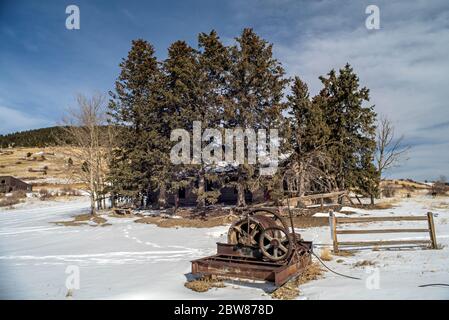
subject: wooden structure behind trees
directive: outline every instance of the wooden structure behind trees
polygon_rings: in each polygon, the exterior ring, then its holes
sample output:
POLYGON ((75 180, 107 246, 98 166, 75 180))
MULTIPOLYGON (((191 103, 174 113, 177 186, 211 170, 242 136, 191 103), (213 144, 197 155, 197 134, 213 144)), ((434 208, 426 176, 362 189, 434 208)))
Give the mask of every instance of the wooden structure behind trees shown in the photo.
POLYGON ((429 212, 424 216, 400 216, 378 217, 336 217, 331 210, 329 214, 329 221, 334 253, 337 252, 343 247, 357 247, 368 246, 375 247, 380 246, 415 245, 427 245, 434 249, 438 248, 433 217, 433 213, 429 212), (388 233, 429 233, 429 240, 413 240, 409 239, 403 240, 362 241, 338 241, 338 235, 359 234, 385 234, 388 233), (399 222, 402 221, 427 221, 427 228, 417 228, 371 229, 338 229, 338 224, 380 222, 399 222))
POLYGON ((297 207, 306 206, 308 202, 317 201, 321 208, 323 208, 325 204, 331 203, 332 204, 338 204, 342 203, 343 199, 346 199, 349 203, 353 204, 352 200, 349 196, 347 191, 336 191, 338 192, 323 193, 306 195, 297 197, 293 197, 282 201, 283 205, 289 205, 293 207, 297 207))

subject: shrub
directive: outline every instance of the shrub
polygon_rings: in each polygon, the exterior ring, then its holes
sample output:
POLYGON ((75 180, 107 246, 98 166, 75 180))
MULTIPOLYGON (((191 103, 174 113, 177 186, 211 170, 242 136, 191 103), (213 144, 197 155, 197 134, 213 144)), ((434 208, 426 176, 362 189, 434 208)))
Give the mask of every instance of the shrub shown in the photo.
POLYGON ((446 177, 442 176, 436 181, 435 181, 429 191, 432 196, 443 195, 445 195, 449 188, 447 184, 446 183, 447 180, 446 177))
POLYGON ((321 250, 321 252, 320 256, 321 260, 326 261, 330 261, 332 260, 332 256, 329 248, 326 247, 321 250))
POLYGON ((63 195, 74 196, 78 196, 80 195, 79 191, 67 186, 63 188, 62 187, 60 194, 63 195))
POLYGON ((51 194, 47 189, 43 188, 39 190, 39 195, 41 200, 47 200, 53 196, 51 194))
POLYGON ((387 185, 383 188, 382 192, 383 196, 389 198, 394 197, 396 193, 396 189, 391 185, 387 185))
POLYGON ((18 190, 20 191, 15 191, 9 196, 5 196, 4 198, 0 199, 0 207, 6 207, 14 205, 19 203, 23 201, 21 200, 26 197, 26 193, 24 191, 18 190))

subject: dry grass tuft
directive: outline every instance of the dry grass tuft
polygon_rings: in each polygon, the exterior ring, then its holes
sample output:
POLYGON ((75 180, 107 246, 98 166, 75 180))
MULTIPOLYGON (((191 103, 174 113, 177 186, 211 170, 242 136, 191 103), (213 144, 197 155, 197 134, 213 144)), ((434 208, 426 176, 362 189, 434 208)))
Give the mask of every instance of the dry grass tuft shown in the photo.
POLYGON ((88 222, 90 221, 95 223, 95 225, 89 224, 94 227, 99 226, 108 226, 112 225, 106 222, 108 221, 104 218, 96 215, 85 214, 81 214, 74 217, 73 220, 65 221, 59 221, 51 222, 57 225, 68 226, 78 226, 89 225, 88 222))
POLYGON ((196 280, 189 281, 184 284, 185 287, 192 290, 196 292, 205 292, 212 288, 221 288, 225 287, 223 281, 211 276, 207 276, 196 280))
POLYGON ((333 253, 334 255, 344 257, 350 256, 354 256, 354 251, 344 250, 340 250, 336 253, 333 253))
POLYGON ((353 265, 354 268, 359 267, 369 266, 373 266, 377 264, 376 263, 372 261, 368 260, 361 260, 363 261, 359 261, 353 265))
POLYGON ((41 188, 39 191, 39 194, 40 200, 44 200, 42 201, 48 200, 54 196, 49 191, 49 190, 45 188, 41 188))
POLYGON ((226 216, 213 217, 202 219, 193 219, 181 218, 177 219, 164 217, 146 217, 133 221, 137 223, 154 224, 160 227, 170 228, 171 227, 201 228, 208 228, 217 226, 228 225, 239 217, 232 215, 228 215, 226 216))
POLYGON ((0 198, 0 207, 10 207, 16 204, 18 204, 22 202, 25 197, 26 199, 26 193, 23 191, 13 191, 11 195, 0 198))
POLYGON ((321 250, 320 256, 321 260, 326 261, 331 261, 332 259, 331 251, 330 249, 326 247, 321 250))
POLYGON ((315 262, 307 266, 301 274, 295 279, 288 282, 282 286, 271 293, 271 297, 276 299, 289 300, 295 299, 300 293, 299 286, 313 280, 316 280, 322 277, 323 271, 318 263, 315 262))

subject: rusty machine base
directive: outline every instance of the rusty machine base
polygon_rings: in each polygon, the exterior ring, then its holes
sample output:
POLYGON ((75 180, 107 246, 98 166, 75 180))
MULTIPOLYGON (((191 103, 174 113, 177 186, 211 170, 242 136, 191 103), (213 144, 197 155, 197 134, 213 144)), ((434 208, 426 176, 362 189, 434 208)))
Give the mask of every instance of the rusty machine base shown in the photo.
POLYGON ((199 275, 213 275, 231 278, 238 278, 273 282, 277 286, 281 286, 289 280, 301 274, 305 267, 311 263, 311 258, 312 242, 298 240, 296 245, 289 259, 282 261, 271 261, 262 258, 259 252, 253 248, 234 244, 217 243, 217 254, 192 261, 192 273, 199 275))

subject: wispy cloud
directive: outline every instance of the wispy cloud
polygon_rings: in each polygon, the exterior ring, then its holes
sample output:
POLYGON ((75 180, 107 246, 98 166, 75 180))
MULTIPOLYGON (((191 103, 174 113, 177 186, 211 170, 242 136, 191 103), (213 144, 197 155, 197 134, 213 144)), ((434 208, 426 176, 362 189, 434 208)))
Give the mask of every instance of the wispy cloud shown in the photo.
POLYGON ((370 89, 371 101, 378 113, 389 117, 395 125, 397 136, 404 134, 408 143, 413 147, 409 154, 410 160, 401 168, 392 170, 391 175, 399 174, 414 178, 430 178, 441 174, 449 174, 449 153, 441 149, 447 147, 449 132, 448 123, 440 120, 449 118, 449 108, 447 108, 447 90, 449 63, 449 3, 445 1, 426 2, 422 1, 377 1, 381 15, 381 29, 377 31, 365 29, 365 7, 370 3, 360 2, 320 1, 306 6, 304 2, 280 1, 282 2, 258 1, 264 8, 263 12, 273 24, 268 27, 260 26, 261 30, 268 33, 275 31, 279 36, 280 41, 274 45, 275 53, 284 64, 289 75, 298 75, 308 83, 312 92, 317 94, 321 87, 318 77, 325 74, 331 69, 339 69, 349 62, 360 77, 360 83, 370 89), (297 15, 298 21, 276 19, 286 11, 289 16, 297 15))
POLYGON ((3 134, 13 132, 20 130, 24 128, 30 129, 34 129, 49 126, 53 124, 53 121, 40 117, 32 116, 28 113, 19 111, 8 107, 0 106, 0 113, 1 117, 0 126, 0 134, 3 134))
POLYGON ((365 8, 373 1, 297 0, 258 0, 215 2, 201 0, 148 3, 129 0, 125 6, 119 2, 95 2, 79 0, 82 22, 80 31, 68 31, 64 28, 65 14, 64 4, 21 2, 6 2, 0 13, 0 38, 2 45, 0 52, 0 106, 0 132, 5 132, 56 123, 77 92, 107 91, 113 87, 120 59, 126 55, 132 39, 142 37, 154 44, 159 58, 163 59, 169 43, 182 38, 195 46, 197 33, 216 29, 228 45, 243 27, 252 27, 263 37, 274 44, 274 53, 284 65, 289 75, 299 75, 308 83, 312 93, 317 93, 321 86, 318 77, 349 62, 360 76, 360 83, 371 90, 371 101, 378 113, 389 117, 395 125, 398 136, 404 134, 407 142, 413 147, 409 154, 410 159, 403 167, 393 170, 391 174, 423 179, 445 174, 449 176, 448 126, 447 87, 449 80, 449 5, 448 0, 416 1, 403 1, 376 0, 374 4, 380 7, 381 30, 369 30, 365 29, 365 8))

